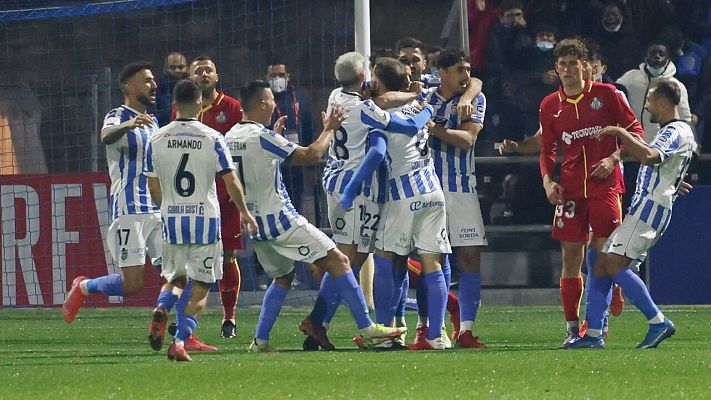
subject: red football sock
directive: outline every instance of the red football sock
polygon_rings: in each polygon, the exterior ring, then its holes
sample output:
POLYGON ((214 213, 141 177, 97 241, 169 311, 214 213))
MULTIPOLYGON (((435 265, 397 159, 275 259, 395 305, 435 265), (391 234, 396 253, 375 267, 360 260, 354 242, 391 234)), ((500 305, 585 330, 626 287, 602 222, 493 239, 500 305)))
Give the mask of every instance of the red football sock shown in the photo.
POLYGON ((458 298, 452 291, 449 291, 448 294, 447 306, 446 307, 450 315, 457 315, 457 320, 458 318, 459 310, 460 310, 458 298))
POLYGON ((566 321, 579 321, 579 312, 580 302, 583 291, 583 280, 581 276, 577 278, 560 278, 560 291, 563 309, 564 314, 566 321))
POLYGON ((235 319, 236 307, 240 285, 240 272, 236 260, 232 259, 230 263, 224 266, 223 277, 220 283, 222 305, 223 307, 223 319, 228 320, 235 319))

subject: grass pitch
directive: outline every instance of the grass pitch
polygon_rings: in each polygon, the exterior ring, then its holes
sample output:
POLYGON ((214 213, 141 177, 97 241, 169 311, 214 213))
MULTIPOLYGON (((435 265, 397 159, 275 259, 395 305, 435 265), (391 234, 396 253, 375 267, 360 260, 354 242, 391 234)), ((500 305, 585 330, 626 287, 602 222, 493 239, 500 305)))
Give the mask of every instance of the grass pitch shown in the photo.
MULTIPOLYGON (((280 351, 272 354, 248 354, 246 348, 252 337, 258 314, 256 309, 239 309, 237 338, 229 340, 219 338, 221 311, 213 308, 201 319, 197 332, 202 340, 220 347, 216 353, 192 353, 193 363, 168 362, 164 351, 153 352, 146 341, 150 313, 149 309, 83 309, 72 326, 65 324, 58 310, 38 309, 0 309, 0 399, 201 399, 224 398, 255 399, 311 399, 334 398, 361 399, 450 399, 454 398, 529 399, 664 399, 709 398, 711 391, 711 342, 707 335, 711 330, 711 307, 663 307, 664 313, 676 323, 678 333, 654 350, 634 350, 646 332, 646 323, 640 313, 628 307, 620 318, 612 318, 607 350, 564 351, 556 349, 563 337, 562 313, 558 307, 482 307, 475 333, 489 346, 489 350, 450 350, 442 352, 364 352, 356 350, 351 340, 356 328, 344 308, 339 311, 328 334, 340 352, 300 352, 303 336, 298 330, 298 324, 308 311, 304 309, 284 309, 274 329, 271 341, 280 351)), ((411 312, 407 317, 414 328, 415 315, 411 312)))

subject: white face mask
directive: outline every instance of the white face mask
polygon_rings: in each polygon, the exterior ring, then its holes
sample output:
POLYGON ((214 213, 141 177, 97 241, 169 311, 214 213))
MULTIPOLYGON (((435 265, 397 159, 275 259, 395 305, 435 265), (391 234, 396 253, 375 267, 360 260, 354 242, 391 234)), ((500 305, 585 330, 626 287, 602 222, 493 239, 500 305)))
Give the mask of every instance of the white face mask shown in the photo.
POLYGON ((659 68, 653 68, 648 64, 646 64, 646 69, 652 77, 657 77, 663 74, 667 67, 668 63, 663 66, 659 68))
POLYGON ((598 82, 602 82, 602 78, 603 74, 601 73, 598 73, 594 74, 594 81, 598 82))
POLYGON ((548 51, 553 49, 554 47, 554 43, 546 41, 541 41, 536 44, 539 49, 544 51, 548 51))
POLYGON ((269 79, 269 82, 271 89, 274 93, 280 93, 285 91, 287 87, 287 79, 283 77, 275 77, 269 79))

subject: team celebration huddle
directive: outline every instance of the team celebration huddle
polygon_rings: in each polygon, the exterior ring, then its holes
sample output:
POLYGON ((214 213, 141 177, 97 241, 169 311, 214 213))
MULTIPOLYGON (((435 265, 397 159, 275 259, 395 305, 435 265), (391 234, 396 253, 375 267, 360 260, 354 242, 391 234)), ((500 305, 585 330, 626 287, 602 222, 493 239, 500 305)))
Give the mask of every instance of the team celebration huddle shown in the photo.
MULTIPOLYGON (((174 337, 167 349, 168 360, 189 361, 196 352, 219 350, 194 336, 213 284, 218 283, 224 313, 220 336, 234 339, 240 275, 236 256, 246 236, 271 283, 266 290, 253 339, 244 345, 252 352, 273 352, 280 346, 269 338, 295 277, 294 262, 313 264, 323 274, 314 307, 297 328, 305 335, 304 350, 337 350, 328 337, 328 328, 339 306, 344 303, 355 323, 353 345, 364 350, 407 350, 484 349, 498 338, 478 338, 476 324, 482 290, 481 251, 488 243, 477 192, 474 145, 484 125, 487 104, 481 81, 472 75, 469 55, 458 49, 440 49, 428 55, 418 39, 404 38, 391 50, 367 57, 354 51, 341 54, 332 67, 339 86, 331 92, 322 115, 323 130, 309 143, 296 143, 286 133, 289 122, 274 100, 281 77, 276 67, 267 81, 256 80, 243 85, 235 99, 218 90, 218 65, 207 55, 188 62, 181 55, 174 60, 188 76, 173 85, 171 121, 162 126, 150 111, 155 107, 157 86, 150 64, 138 61, 125 65, 118 77, 125 103, 106 114, 100 137, 106 148, 111 180, 109 250, 122 272, 94 278, 76 277, 62 308, 65 321, 72 324, 88 295, 131 296, 143 289, 146 257, 165 279, 152 314, 147 316, 150 348, 160 351, 169 333, 174 337), (303 217, 283 177, 292 166, 321 166, 325 157, 322 186, 327 202, 331 238, 303 217), (405 311, 410 286, 415 288, 418 318, 416 329, 406 326, 405 311), (360 269, 372 255, 374 266, 373 282, 360 282, 360 269), (361 285, 372 285, 374 312, 370 311, 361 285), (453 266, 459 270, 456 293, 450 292, 453 266), (446 327, 447 313, 454 327, 450 335, 446 327), (176 324, 168 326, 174 309, 176 324)), ((638 348, 654 348, 674 334, 676 327, 659 309, 635 271, 667 228, 677 196, 691 189, 683 181, 696 145, 691 128, 679 118, 680 89, 673 80, 659 79, 651 85, 643 107, 660 127, 650 142, 621 90, 594 79, 590 50, 580 39, 562 39, 553 50, 560 87, 541 101, 538 142, 542 183, 554 214, 552 237, 560 242, 562 257, 560 292, 564 317, 562 349, 604 348, 609 329, 615 329, 607 314, 620 315, 623 293, 642 313, 650 325, 638 348), (626 157, 641 162, 630 209, 624 215, 620 197, 625 190, 620 161, 626 157), (585 315, 580 315, 580 301, 586 291, 585 315), (563 159, 558 174, 556 160, 563 159)))

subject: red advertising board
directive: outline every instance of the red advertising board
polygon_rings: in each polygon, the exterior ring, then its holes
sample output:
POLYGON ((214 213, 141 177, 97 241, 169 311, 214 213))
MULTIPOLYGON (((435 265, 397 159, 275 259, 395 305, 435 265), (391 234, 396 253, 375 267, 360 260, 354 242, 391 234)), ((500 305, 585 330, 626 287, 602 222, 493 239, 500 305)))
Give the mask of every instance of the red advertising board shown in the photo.
MULTIPOLYGON (((109 194, 110 180, 107 173, 83 173, 77 174, 27 175, 0 175, 0 217, 2 238, 0 273, 0 306, 61 306, 72 280, 79 275, 94 277, 120 272, 114 263, 106 245, 106 234, 109 223, 109 194)), ((149 306, 154 303, 161 283, 159 272, 148 263, 146 267, 145 290, 139 295, 126 299, 93 295, 86 300, 88 306, 106 306, 114 304, 133 306, 149 306)))

